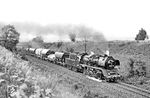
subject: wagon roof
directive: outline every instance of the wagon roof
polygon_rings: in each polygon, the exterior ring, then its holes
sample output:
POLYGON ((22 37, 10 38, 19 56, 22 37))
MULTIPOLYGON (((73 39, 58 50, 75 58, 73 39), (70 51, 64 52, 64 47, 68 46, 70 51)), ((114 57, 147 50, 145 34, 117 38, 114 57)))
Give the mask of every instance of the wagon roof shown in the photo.
POLYGON ((34 51, 36 49, 34 48, 29 48, 30 51, 34 51))
POLYGON ((51 50, 49 49, 43 49, 41 52, 41 54, 45 54, 49 51, 51 50))
POLYGON ((61 58, 64 54, 65 53, 59 52, 55 52, 55 56, 61 58))
POLYGON ((43 48, 38 48, 40 49, 36 49, 35 52, 36 54, 40 52, 42 49, 43 48))

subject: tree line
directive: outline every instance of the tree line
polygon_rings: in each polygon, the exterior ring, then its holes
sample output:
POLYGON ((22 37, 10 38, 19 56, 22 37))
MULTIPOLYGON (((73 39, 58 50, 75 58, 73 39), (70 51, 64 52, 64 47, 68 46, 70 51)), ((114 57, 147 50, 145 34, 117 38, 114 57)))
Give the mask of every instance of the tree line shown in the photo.
MULTIPOLYGON (((20 33, 17 31, 13 25, 7 25, 3 26, 0 30, 0 45, 11 51, 14 51, 16 48, 16 46, 19 42, 20 33)), ((135 40, 138 41, 148 39, 148 37, 147 33, 145 29, 141 28, 138 33, 135 37, 135 40)), ((75 33, 73 32, 69 34, 69 37, 72 42, 75 42, 76 41, 76 37, 77 37, 75 33)), ((33 38, 33 41, 42 43, 44 42, 42 38, 43 37, 36 36, 38 37, 33 38)))

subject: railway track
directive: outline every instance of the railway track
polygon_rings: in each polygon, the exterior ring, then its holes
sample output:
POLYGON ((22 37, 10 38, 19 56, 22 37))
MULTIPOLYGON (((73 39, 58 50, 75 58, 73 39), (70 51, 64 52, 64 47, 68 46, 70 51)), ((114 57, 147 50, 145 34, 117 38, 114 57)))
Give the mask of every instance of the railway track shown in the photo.
MULTIPOLYGON (((144 97, 145 98, 150 98, 150 91, 140 88, 137 87, 132 85, 127 84, 122 82, 117 82, 119 83, 114 83, 113 86, 115 86, 119 88, 127 90, 127 91, 135 93, 140 95, 144 97)), ((94 77, 85 76, 88 78, 98 82, 103 82, 97 79, 92 78, 94 77)))
POLYGON ((122 88, 129 91, 140 95, 147 98, 150 98, 150 91, 140 88, 139 88, 135 86, 124 83, 120 82, 116 84, 114 84, 114 85, 120 88, 122 88))
MULTIPOLYGON (((112 84, 114 86, 125 90, 136 94, 144 97, 141 98, 150 98, 150 91, 140 88, 139 88, 135 86, 124 83, 121 82, 112 84)), ((95 79, 92 77, 88 77, 87 75, 87 78, 91 79, 98 82, 103 82, 97 79, 95 79)))
MULTIPOLYGON (((109 85, 112 89, 114 87, 116 91, 118 88, 118 92, 119 90, 122 91, 126 91, 136 95, 137 96, 141 96, 139 97, 134 97, 135 98, 150 98, 150 91, 142 89, 132 85, 127 84, 120 82, 118 83, 107 83, 108 86, 109 85)), ((80 77, 72 76, 74 75, 70 74, 71 76, 82 81, 87 82, 83 79, 84 78, 82 77, 87 78, 96 82, 103 82, 101 81, 97 80, 99 79, 94 79, 84 75, 83 77, 83 75, 78 73, 80 77)), ((43 63, 41 59, 39 62, 42 63, 43 63)), ((45 61, 44 65, 45 64, 47 63, 45 62, 49 63, 49 62, 45 61)), ((104 81, 103 84, 105 85, 106 84, 104 81)), ((33 58, 37 59, 38 58, 32 57, 33 58)), ((48 66, 44 66, 47 68, 48 68, 48 66)), ((57 69, 55 70, 59 70, 61 69, 57 69)), ((65 75, 65 71, 63 74, 65 75)), ((92 81, 89 82, 92 83, 92 81)), ((134 98, 132 97, 130 97, 130 98, 134 98)))

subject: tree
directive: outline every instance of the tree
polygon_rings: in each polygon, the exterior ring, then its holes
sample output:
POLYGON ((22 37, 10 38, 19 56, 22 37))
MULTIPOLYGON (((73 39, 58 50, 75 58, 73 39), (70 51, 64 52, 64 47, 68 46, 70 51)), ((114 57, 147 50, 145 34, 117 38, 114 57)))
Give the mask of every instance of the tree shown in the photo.
POLYGON ((135 40, 139 41, 140 40, 145 40, 147 38, 148 40, 148 36, 146 31, 145 31, 142 27, 140 31, 139 29, 139 32, 136 36, 135 40))
POLYGON ((74 49, 70 47, 69 49, 67 46, 66 51, 69 52, 73 53, 74 51, 74 49))
POLYGON ((16 45, 19 41, 19 38, 20 34, 18 33, 13 25, 7 25, 3 27, 0 31, 0 45, 4 46, 5 48, 11 51, 14 51, 16 49, 16 45))

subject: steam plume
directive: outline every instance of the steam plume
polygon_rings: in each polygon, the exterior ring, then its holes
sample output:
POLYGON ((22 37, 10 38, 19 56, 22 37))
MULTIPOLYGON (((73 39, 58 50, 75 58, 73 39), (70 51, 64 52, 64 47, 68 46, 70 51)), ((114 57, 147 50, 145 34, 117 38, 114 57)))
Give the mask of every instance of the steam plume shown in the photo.
POLYGON ((63 40, 68 40, 68 42, 70 38, 68 37, 72 37, 71 39, 73 38, 72 42, 73 41, 74 41, 78 39, 78 40, 82 40, 86 38, 87 39, 93 41, 105 41, 105 38, 102 33, 95 30, 91 28, 81 25, 53 25, 55 24, 50 25, 46 25, 44 26, 39 24, 33 23, 12 23, 12 25, 14 25, 17 31, 22 35, 22 34, 27 36, 22 36, 20 40, 24 41, 28 41, 30 37, 30 41, 31 40, 36 36, 40 36, 42 37, 44 41, 48 42, 53 40, 56 41, 61 40, 65 39, 63 40), (29 36, 28 38, 26 37, 29 36), (55 37, 52 37, 53 36, 55 37))

